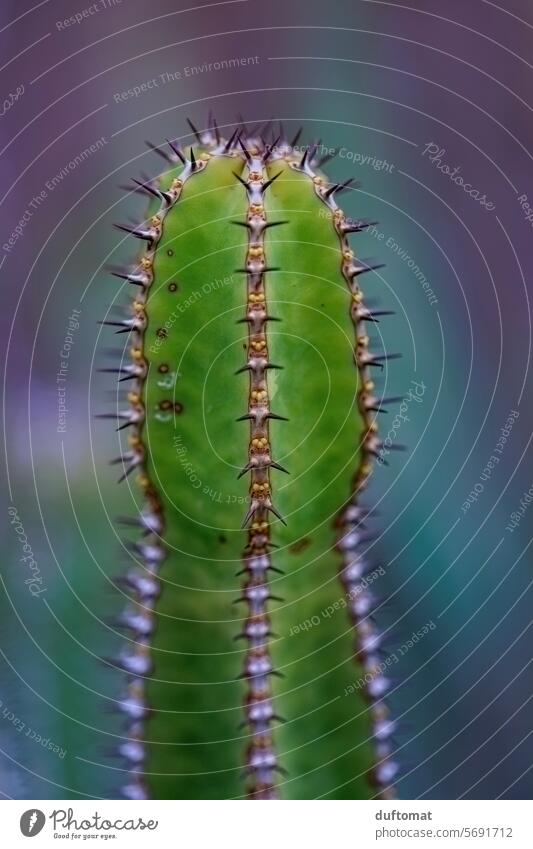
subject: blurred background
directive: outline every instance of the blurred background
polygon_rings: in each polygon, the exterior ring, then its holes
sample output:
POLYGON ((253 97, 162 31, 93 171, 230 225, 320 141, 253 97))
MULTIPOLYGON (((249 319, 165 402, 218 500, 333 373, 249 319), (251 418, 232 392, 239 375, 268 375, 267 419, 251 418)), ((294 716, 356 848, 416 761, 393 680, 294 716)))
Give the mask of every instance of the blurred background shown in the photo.
POLYGON ((94 413, 113 409, 112 384, 95 370, 103 365, 110 337, 96 323, 120 296, 105 264, 131 258, 131 247, 112 229, 112 222, 142 215, 143 201, 118 189, 133 176, 157 173, 161 164, 144 142, 174 137, 190 143, 188 116, 201 128, 213 108, 220 127, 231 126, 239 112, 251 124, 272 118, 340 152, 328 167, 332 178, 356 177, 363 185, 342 202, 347 214, 380 222, 357 239, 358 254, 387 263, 364 287, 369 300, 397 312, 378 326, 386 351, 403 353, 381 377, 386 394, 405 395, 407 407, 397 438, 410 449, 376 472, 371 489, 382 523, 374 554, 386 568, 377 620, 395 646, 432 623, 395 663, 391 705, 400 721, 396 739, 402 770, 397 789, 401 798, 530 798, 533 786, 531 528, 531 317, 528 293, 533 263, 533 119, 533 10, 529 2, 338 0, 334 3, 239 0, 185 5, 167 0, 101 0, 95 2, 3 0, 1 7, 0 244, 3 387, 3 551, 0 594, 0 790, 5 797, 46 799, 114 796, 117 768, 107 756, 119 724, 111 709, 117 691, 117 678, 98 661, 117 649, 118 637, 107 623, 118 603, 109 581, 125 566, 114 517, 131 512, 131 494, 107 462, 120 448, 111 423, 94 421, 94 413))

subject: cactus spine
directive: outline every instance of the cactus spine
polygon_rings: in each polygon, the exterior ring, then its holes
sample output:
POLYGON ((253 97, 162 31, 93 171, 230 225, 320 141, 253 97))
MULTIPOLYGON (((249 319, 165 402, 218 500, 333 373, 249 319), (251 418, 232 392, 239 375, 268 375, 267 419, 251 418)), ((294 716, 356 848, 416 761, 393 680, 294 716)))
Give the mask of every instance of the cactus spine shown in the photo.
POLYGON ((124 477, 137 470, 143 500, 136 523, 142 534, 131 550, 135 563, 123 580, 132 600, 118 623, 128 631, 127 648, 114 663, 127 674, 127 686, 119 707, 128 724, 119 750, 127 777, 121 790, 128 798, 208 798, 246 796, 254 799, 392 796, 395 770, 390 736, 394 727, 383 699, 388 683, 379 666, 379 635, 370 617, 373 600, 364 576, 372 569, 365 557, 364 509, 359 501, 380 446, 375 418, 381 406, 369 371, 387 357, 370 353, 365 327, 380 314, 365 308, 358 278, 373 267, 355 259, 347 238, 370 223, 346 219, 335 198, 348 184, 330 184, 320 170, 316 146, 299 153, 283 134, 268 144, 260 132, 238 127, 226 141, 213 121, 186 155, 175 142, 168 145, 166 170, 155 180, 137 186, 152 199, 147 220, 129 231, 147 245, 135 266, 114 272, 138 288, 132 313, 117 331, 131 333, 130 362, 119 368, 119 379, 130 381, 129 408, 119 414, 119 428, 130 428, 129 449, 123 454, 124 477), (246 607, 240 635, 230 609, 235 596, 246 607), (268 605, 277 602, 273 616, 278 634, 272 634, 268 605), (239 591, 231 567, 241 559, 239 591), (350 631, 339 608, 347 608, 353 627, 350 631), (244 717, 238 706, 244 686, 244 717), (337 568, 341 586, 331 578, 337 568))

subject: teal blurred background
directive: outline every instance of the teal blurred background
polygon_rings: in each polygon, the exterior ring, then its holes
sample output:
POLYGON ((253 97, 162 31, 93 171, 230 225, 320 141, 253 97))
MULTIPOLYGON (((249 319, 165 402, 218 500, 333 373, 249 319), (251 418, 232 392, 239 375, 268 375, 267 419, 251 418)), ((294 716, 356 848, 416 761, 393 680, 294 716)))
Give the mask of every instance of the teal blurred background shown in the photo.
POLYGON ((533 207, 533 10, 526 0, 499 5, 487 0, 402 3, 352 0, 333 3, 242 0, 195 5, 127 0, 90 6, 51 0, 36 5, 4 0, 0 13, 4 109, 0 121, 2 333, 4 370, 4 524, 0 624, 0 791, 13 798, 113 797, 119 782, 118 764, 108 754, 119 738, 121 725, 112 710, 120 682, 98 659, 113 654, 121 640, 109 622, 118 605, 111 581, 128 560, 113 518, 132 513, 136 490, 118 486, 108 459, 119 454, 119 440, 109 423, 94 421, 94 413, 113 409, 117 399, 107 378, 95 370, 105 364, 110 335, 97 325, 110 306, 127 300, 104 266, 131 257, 131 247, 111 225, 143 214, 142 200, 117 188, 133 176, 157 173, 161 163, 144 143, 173 137, 190 142, 187 115, 201 128, 212 108, 222 129, 240 112, 250 125, 270 118, 340 151, 328 168, 333 179, 354 176, 363 184, 342 202, 347 214, 380 222, 353 242, 360 257, 376 257, 387 266, 364 281, 367 299, 397 312, 377 325, 373 335, 389 352, 402 351, 378 379, 386 395, 402 395, 421 385, 419 401, 411 399, 397 438, 410 449, 376 472, 371 493, 380 517, 372 554, 385 569, 377 618, 393 650, 428 623, 435 626, 395 663, 391 704, 400 721, 397 737, 401 798, 531 798, 533 765, 531 643, 531 485, 531 318, 528 294, 533 262, 530 202, 533 207))

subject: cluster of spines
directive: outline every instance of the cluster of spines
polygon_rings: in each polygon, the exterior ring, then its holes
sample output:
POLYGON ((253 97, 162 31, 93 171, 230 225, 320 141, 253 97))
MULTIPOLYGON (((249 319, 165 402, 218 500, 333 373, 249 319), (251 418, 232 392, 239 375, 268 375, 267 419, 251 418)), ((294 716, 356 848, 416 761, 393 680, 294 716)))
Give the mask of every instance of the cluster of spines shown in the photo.
POLYGON ((244 706, 249 735, 245 764, 250 781, 249 796, 255 799, 276 798, 276 773, 279 767, 272 739, 272 724, 277 718, 272 700, 271 677, 274 673, 269 649, 270 625, 267 603, 272 598, 268 583, 268 572, 272 567, 269 517, 271 513, 283 521, 272 500, 271 468, 285 471, 272 457, 268 422, 273 415, 270 409, 267 373, 269 369, 281 367, 269 361, 267 326, 272 319, 268 312, 265 276, 272 269, 267 266, 264 235, 269 225, 282 222, 267 222, 263 197, 271 182, 266 171, 270 149, 264 146, 262 151, 252 142, 249 147, 238 137, 245 159, 246 177, 236 175, 247 191, 248 209, 245 224, 248 234, 244 272, 247 280, 247 301, 244 321, 248 326, 247 362, 238 372, 249 372, 248 410, 245 417, 250 423, 248 461, 241 474, 250 473, 250 505, 242 526, 248 526, 248 545, 244 554, 244 572, 246 576, 242 596, 248 607, 242 636, 248 641, 242 677, 248 682, 244 706))
POLYGON ((388 313, 366 309, 357 277, 380 266, 356 261, 346 236, 363 230, 375 222, 347 219, 334 198, 353 181, 330 185, 314 170, 331 157, 318 157, 319 142, 307 149, 299 159, 294 152, 301 131, 289 143, 281 126, 279 136, 268 144, 259 130, 249 132, 244 123, 226 140, 222 138, 214 119, 209 119, 209 129, 202 133, 190 125, 204 153, 197 160, 191 147, 188 158, 174 142, 169 142, 170 153, 150 145, 173 168, 180 160, 184 169, 165 192, 154 181, 136 182, 137 189, 161 201, 159 212, 137 228, 120 227, 148 244, 136 267, 112 272, 141 289, 133 304, 133 316, 120 322, 103 322, 121 326, 117 332, 133 332, 131 363, 116 369, 120 380, 136 381, 128 397, 130 409, 103 417, 120 419, 119 429, 131 427, 130 449, 118 460, 124 463, 123 480, 134 468, 140 471, 139 480, 146 504, 138 519, 129 521, 142 529, 143 539, 132 546, 139 566, 119 581, 133 594, 131 607, 122 614, 118 623, 131 631, 133 650, 110 662, 127 672, 127 690, 118 706, 127 719, 127 735, 118 752, 125 758, 129 777, 122 794, 134 800, 149 797, 143 775, 147 752, 143 741, 150 710, 145 697, 146 680, 153 672, 150 644, 154 628, 154 608, 160 593, 159 571, 166 554, 162 539, 164 520, 156 491, 146 474, 142 432, 144 420, 142 389, 148 366, 144 357, 145 303, 153 277, 153 262, 166 215, 179 199, 185 180, 204 168, 212 155, 240 156, 248 170, 247 179, 236 173, 236 178, 246 187, 249 213, 245 222, 236 222, 249 230, 246 260, 247 301, 245 321, 248 325, 248 359, 240 371, 250 372, 248 412, 239 418, 250 422, 249 458, 241 474, 250 473, 250 507, 242 525, 248 527, 248 543, 243 556, 245 579, 241 600, 249 605, 243 634, 248 644, 242 677, 249 683, 245 701, 245 724, 250 728, 245 767, 250 780, 250 798, 277 798, 275 773, 281 770, 272 743, 271 725, 277 718, 270 683, 274 671, 269 652, 270 623, 266 605, 272 599, 266 575, 272 566, 269 513, 284 521, 272 502, 270 468, 287 471, 272 459, 268 425, 269 419, 282 419, 269 409, 267 370, 282 367, 269 362, 266 322, 280 320, 268 314, 264 275, 277 269, 267 267, 263 234, 267 228, 285 222, 266 220, 263 197, 273 179, 267 173, 268 162, 284 158, 291 167, 310 176, 317 196, 326 204, 340 241, 342 272, 352 296, 350 311, 355 331, 354 358, 361 382, 357 402, 366 424, 360 462, 354 476, 351 499, 337 519, 337 548, 341 556, 340 579, 349 601, 350 614, 355 630, 355 655, 371 675, 366 690, 371 706, 378 759, 373 775, 380 797, 393 797, 392 781, 397 770, 389 743, 395 727, 383 698, 390 682, 379 670, 378 650, 381 638, 370 617, 374 601, 362 579, 370 567, 364 555, 363 511, 359 506, 359 496, 372 472, 372 458, 380 453, 376 417, 385 402, 398 399, 376 399, 370 370, 396 355, 370 353, 364 324, 388 313))

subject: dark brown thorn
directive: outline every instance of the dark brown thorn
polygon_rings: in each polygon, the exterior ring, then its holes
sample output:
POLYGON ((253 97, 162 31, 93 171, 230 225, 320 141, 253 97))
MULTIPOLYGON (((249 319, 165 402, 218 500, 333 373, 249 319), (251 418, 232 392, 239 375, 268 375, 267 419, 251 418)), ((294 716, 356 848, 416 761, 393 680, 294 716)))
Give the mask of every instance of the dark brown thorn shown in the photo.
POLYGON ((228 141, 226 143, 224 148, 224 152, 227 153, 230 151, 235 141, 236 136, 238 135, 239 131, 237 128, 232 134, 228 141))
POLYGON ((185 166, 186 163, 186 159, 179 147, 173 143, 173 142, 168 139, 166 139, 167 142, 171 149, 174 153, 181 161, 185 166))
POLYGON ((262 160, 265 165, 268 160, 274 149, 278 143, 281 137, 279 134, 272 143, 266 147, 265 151, 263 154, 262 160))
POLYGON ((350 275, 352 278, 362 274, 380 269, 385 267, 385 263, 374 263, 370 260, 360 260, 358 265, 354 267, 354 271, 350 275))
POLYGON ((289 421, 289 419, 283 416, 270 412, 266 415, 266 417, 264 418, 270 419, 284 421, 289 421))
POLYGON ((239 375, 247 371, 248 371, 252 370, 252 366, 248 365, 250 364, 245 364, 237 370, 234 373, 235 376, 239 375))
POLYGON ((379 311, 375 311, 367 310, 363 309, 362 311, 358 311, 357 318, 360 321, 366 321, 375 323, 379 323, 379 319, 375 316, 384 316, 393 315, 396 313, 393 311, 389 311, 385 310, 379 311))
POLYGON ((119 456, 108 461, 109 466, 110 465, 116 465, 124 462, 126 458, 122 455, 119 456))
POLYGON ((127 233, 135 237, 149 242, 152 241, 152 236, 150 232, 146 231, 140 230, 136 228, 116 223, 113 226, 117 229, 127 233))
POLYGON ((202 143, 201 135, 195 126, 189 118, 186 119, 190 127, 197 140, 201 145, 202 143))
POLYGON ((131 473, 134 469, 138 467, 138 463, 134 462, 133 462, 126 468, 124 472, 118 480, 117 483, 120 483, 124 481, 131 473))
POLYGON ((270 272, 281 271, 280 267, 265 267, 260 270, 256 271, 246 268, 238 268, 234 269, 234 273, 257 274, 259 275, 265 273, 270 272))
POLYGON ((297 143, 301 135, 303 127, 300 127, 297 131, 295 135, 290 144, 291 147, 294 147, 297 143))
POLYGON ((132 178, 133 182, 147 193, 159 199, 165 198, 167 201, 170 197, 158 189, 153 187, 149 182, 143 182, 136 179, 132 178))
POLYGON ((287 523, 281 514, 274 506, 275 505, 269 504, 271 505, 267 505, 267 510, 271 512, 281 521, 283 525, 287 526, 287 523))
MULTIPOLYGON (((120 321, 100 320, 96 323, 103 326, 110 326, 123 327, 125 326, 125 322, 120 321)), ((131 329, 130 324, 126 325, 126 329, 131 329)))
POLYGON ((124 382, 130 380, 139 379, 138 375, 134 373, 129 373, 126 369, 116 368, 102 368, 97 370, 97 372, 102 373, 113 373, 126 375, 119 378, 117 382, 124 382))
POLYGON ((276 221, 268 222, 264 225, 262 229, 265 230, 271 227, 273 227, 289 223, 289 221, 287 220, 279 220, 281 221, 276 221))
POLYGON ((246 146, 242 140, 241 136, 239 136, 238 141, 238 142, 244 153, 247 161, 251 163, 252 159, 251 155, 246 146))
POLYGON ((304 168, 307 161, 309 150, 306 148, 300 161, 299 168, 302 169, 304 168))
POLYGON ((145 141, 145 144, 155 153, 162 157, 166 162, 170 164, 174 164, 168 154, 164 151, 158 146, 149 141, 145 141))
POLYGON ((197 166, 193 148, 191 145, 190 150, 190 158, 191 170, 193 171, 195 170, 197 166))
POLYGON ((360 184, 353 181, 355 178, 351 177, 342 183, 333 184, 324 194, 324 198, 328 198, 335 193, 340 193, 345 189, 353 183, 355 188, 360 184))
POLYGON ((263 323, 274 321, 278 322, 282 320, 278 317, 268 316, 257 318, 247 316, 236 320, 236 324, 249 323, 255 323, 260 321, 263 323))
POLYGON ((366 406, 363 408, 367 411, 369 411, 374 412, 378 414, 388 414, 389 411, 383 407, 379 406, 366 406))
POLYGON ((317 151, 321 143, 321 139, 317 140, 319 141, 313 143, 309 149, 309 153, 308 157, 310 164, 312 164, 317 151))
POLYGON ((240 422, 250 420, 254 419, 252 418, 254 417, 250 414, 248 413, 236 419, 236 422, 240 422))
POLYGON ((234 175, 240 183, 248 189, 250 187, 249 186, 248 182, 241 177, 238 173, 234 171, 233 173, 234 175))
POLYGON ((123 424, 119 426, 116 428, 116 432, 117 432, 132 426, 137 423, 132 421, 128 421, 123 424))
POLYGON ((368 364, 377 363, 390 360, 398 359, 402 357, 402 353, 392 353, 394 354, 389 354, 373 355, 368 364))
POLYGON ((247 512, 243 521, 241 525, 241 529, 243 529, 247 526, 249 522, 253 517, 257 511, 258 507, 251 506, 247 512))
POLYGON ((212 122, 212 128, 215 134, 216 144, 219 145, 221 140, 220 133, 217 122, 215 117, 213 115, 212 122))
POLYGON ((248 463, 240 472, 237 477, 238 480, 243 477, 246 473, 252 469, 252 467, 251 463, 248 463))
POLYGON ((354 221, 346 222, 342 227, 342 232, 346 234, 360 232, 372 226, 376 226, 379 222, 375 220, 367 219, 360 219, 354 221))
POLYGON ((271 468, 276 469, 287 474, 290 474, 289 470, 288 470, 279 464, 271 460, 269 464, 271 468))
POLYGON ((265 370, 273 370, 271 369, 278 370, 283 370, 285 366, 269 363, 267 363, 266 367, 265 365, 265 370))
POLYGON ((269 186, 281 175, 282 171, 280 171, 262 185, 262 193, 264 193, 269 186))
POLYGON ((111 271, 111 275, 124 280, 133 285, 136 285, 142 288, 145 288, 145 284, 140 281, 136 280, 132 280, 129 274, 125 273, 111 271))

